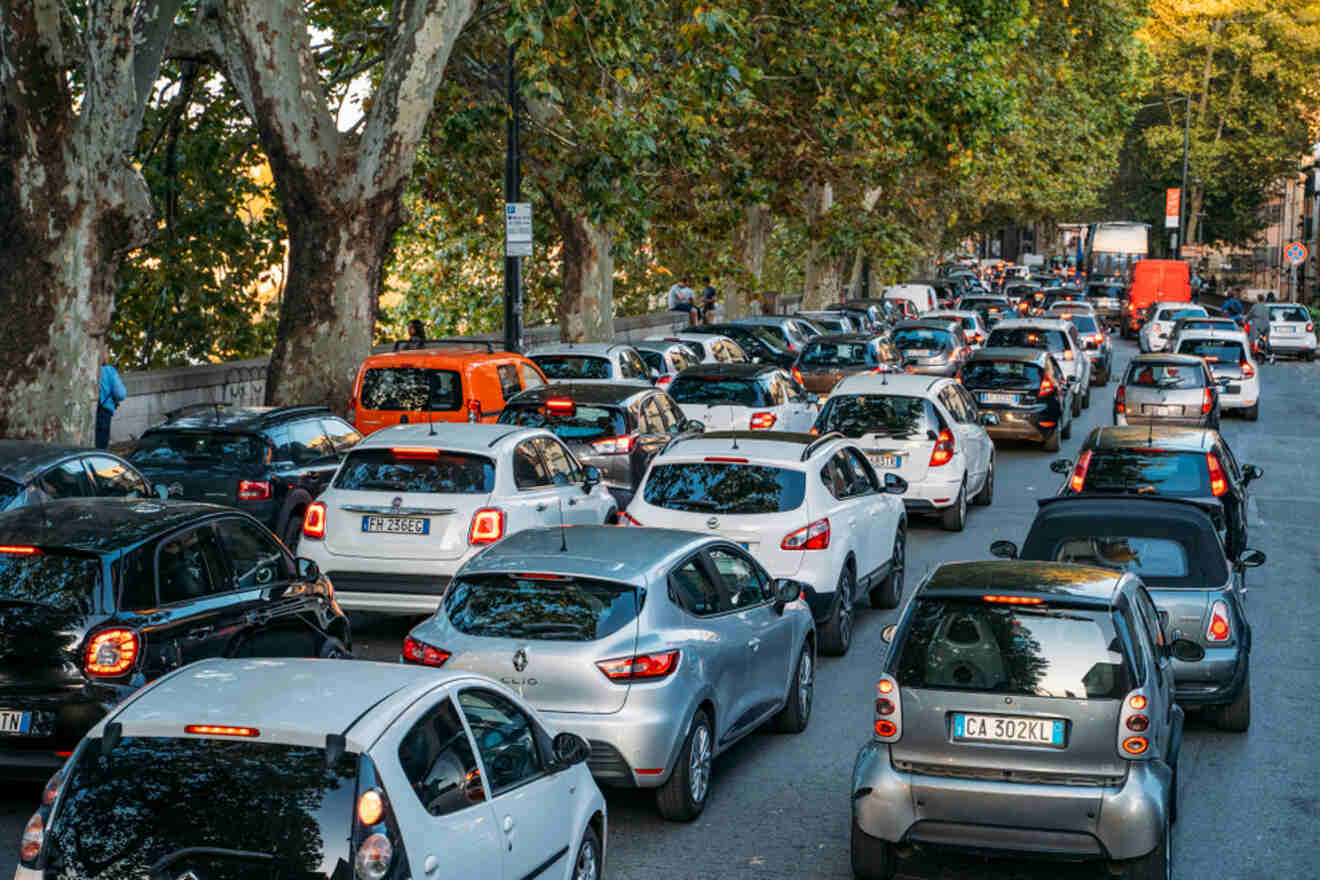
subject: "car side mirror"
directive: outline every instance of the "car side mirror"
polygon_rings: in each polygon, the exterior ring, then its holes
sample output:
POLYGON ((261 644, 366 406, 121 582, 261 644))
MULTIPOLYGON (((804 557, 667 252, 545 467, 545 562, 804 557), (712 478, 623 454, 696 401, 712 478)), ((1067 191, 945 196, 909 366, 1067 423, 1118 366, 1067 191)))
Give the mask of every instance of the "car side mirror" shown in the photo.
POLYGON ((1066 475, 1072 471, 1074 463, 1070 460, 1064 459, 1057 459, 1050 463, 1050 469, 1053 473, 1066 475))
POLYGON ((305 581, 310 582, 319 579, 321 573, 318 564, 313 560, 303 557, 298 557, 296 560, 299 579, 305 581))
POLYGON ((899 495, 905 494, 909 487, 908 481, 899 475, 891 473, 886 473, 883 478, 884 482, 884 490, 886 493, 899 495))
POLYGON ((993 412, 984 412, 980 414, 980 423, 984 426, 996 426, 1000 424, 1000 419, 999 415, 993 412))
POLYGON ((1245 482, 1250 482, 1263 477, 1263 470, 1259 467, 1252 464, 1248 464, 1243 467, 1242 471, 1245 482))
POLYGON ((1018 558, 1018 550, 1017 546, 1014 542, 1006 540, 998 540, 991 543, 989 549, 992 556, 1012 560, 1018 558))
POLYGON ((881 636, 883 641, 887 644, 892 643, 897 631, 897 624, 889 624, 882 629, 881 636))
POLYGON ((787 578, 773 579, 771 585, 774 596, 774 609, 777 614, 782 614, 787 605, 802 596, 807 588, 802 582, 787 578))
POLYGON ((163 484, 155 484, 153 488, 153 492, 156 497, 161 500, 168 500, 170 496, 169 488, 163 484))
POLYGON ((552 741, 552 752, 554 760, 561 770, 587 761, 591 753, 591 747, 588 741, 579 735, 571 732, 562 732, 555 735, 552 741))
POLYGON ((583 467, 583 492, 589 494, 592 489, 602 481, 602 476, 599 468, 593 465, 587 465, 583 467))
POLYGON ((1262 550, 1248 548, 1242 551, 1239 555, 1237 561, 1237 565, 1242 568, 1252 568, 1264 565, 1267 560, 1266 554, 1262 550))

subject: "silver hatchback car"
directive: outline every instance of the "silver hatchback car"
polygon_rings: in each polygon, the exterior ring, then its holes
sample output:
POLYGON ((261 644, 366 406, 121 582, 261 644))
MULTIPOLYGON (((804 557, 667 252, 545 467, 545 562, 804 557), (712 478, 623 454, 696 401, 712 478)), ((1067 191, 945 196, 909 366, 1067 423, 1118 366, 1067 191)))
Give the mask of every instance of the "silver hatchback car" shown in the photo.
POLYGON ((930 846, 1080 860, 1104 860, 1133 879, 1171 878, 1171 826, 1176 814, 1176 770, 1184 713, 1175 703, 1171 654, 1149 595, 1137 576, 1104 568, 1043 562, 990 561, 942 564, 920 585, 896 626, 885 630, 891 644, 877 684, 872 740, 857 754, 851 791, 853 872, 858 878, 891 878, 898 846, 930 846))
POLYGON ((1137 356, 1131 360, 1115 394, 1113 408, 1113 421, 1116 426, 1157 425, 1178 425, 1218 430, 1220 418, 1219 396, 1221 387, 1216 381, 1204 359, 1195 356, 1157 353, 1137 356))
POLYGON ((773 579, 741 546, 721 538, 679 530, 581 526, 517 532, 473 558, 458 572, 435 615, 417 626, 404 640, 403 661, 487 674, 519 692, 557 729, 575 732, 591 743, 589 767, 600 784, 657 789, 658 810, 668 819, 688 822, 700 814, 707 800, 712 759, 770 719, 781 732, 801 733, 808 724, 813 700, 816 636, 812 615, 801 597, 807 587, 796 580, 773 579))

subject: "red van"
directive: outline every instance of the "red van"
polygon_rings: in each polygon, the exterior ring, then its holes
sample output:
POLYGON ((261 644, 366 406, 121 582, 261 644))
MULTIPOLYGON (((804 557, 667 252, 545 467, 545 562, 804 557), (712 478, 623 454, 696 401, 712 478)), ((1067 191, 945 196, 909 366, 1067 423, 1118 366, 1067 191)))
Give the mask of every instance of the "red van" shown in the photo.
POLYGON ((1121 329, 1123 337, 1130 338, 1135 336, 1140 327, 1148 307, 1155 302, 1190 302, 1192 297, 1189 263, 1178 260, 1147 260, 1138 260, 1133 267, 1131 284, 1127 292, 1127 300, 1121 329))

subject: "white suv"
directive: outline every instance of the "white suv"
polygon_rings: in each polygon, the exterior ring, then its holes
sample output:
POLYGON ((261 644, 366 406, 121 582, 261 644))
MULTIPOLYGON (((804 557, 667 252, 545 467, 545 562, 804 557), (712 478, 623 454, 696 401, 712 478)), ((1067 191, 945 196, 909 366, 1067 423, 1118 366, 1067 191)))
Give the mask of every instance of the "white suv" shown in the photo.
POLYGON ((346 455, 328 489, 306 510, 299 553, 315 562, 334 584, 338 603, 344 608, 403 614, 433 613, 454 573, 468 558, 506 535, 529 528, 579 524, 600 524, 614 519, 618 508, 595 466, 582 467, 556 436, 547 430, 481 423, 450 423, 438 430, 432 425, 400 425, 373 433, 346 455))
POLYGON ((1253 305, 1248 315, 1253 338, 1266 337, 1270 354, 1295 356, 1309 361, 1315 359, 1317 348, 1317 337, 1314 323, 1306 306, 1290 303, 1260 302, 1253 305))
POLYGON ((973 396, 955 379, 914 374, 880 374, 850 375, 837 384, 825 402, 815 428, 821 433, 837 431, 855 441, 880 473, 901 476, 909 486, 902 495, 908 514, 937 514, 946 530, 961 531, 965 526, 968 503, 990 505, 994 491, 995 455, 993 444, 982 424, 998 424, 998 416, 992 413, 981 414, 973 396))
POLYGON ((1219 398, 1220 411, 1238 410, 1250 421, 1258 420, 1261 388, 1258 367, 1251 354, 1251 347, 1245 332, 1197 330, 1180 333, 1177 339, 1175 353, 1199 356, 1207 362, 1212 375, 1221 387, 1219 398))
POLYGON ((775 578, 791 578, 811 586, 805 597, 820 628, 822 652, 838 655, 846 653, 852 638, 855 600, 866 595, 874 608, 894 608, 901 598, 906 554, 906 513, 898 494, 905 484, 895 476, 881 477, 857 445, 841 436, 736 431, 678 438, 654 460, 622 519, 628 525, 714 532, 745 547, 775 578))
POLYGON ((623 343, 565 343, 536 346, 526 352, 551 382, 598 383, 651 385, 661 374, 648 368, 639 353, 630 345, 623 343))
POLYGON ((1208 314, 1203 307, 1187 302, 1159 303, 1152 306, 1149 315, 1138 336, 1139 348, 1143 353, 1147 353, 1165 350, 1170 332, 1178 319, 1183 317, 1204 316, 1208 314))

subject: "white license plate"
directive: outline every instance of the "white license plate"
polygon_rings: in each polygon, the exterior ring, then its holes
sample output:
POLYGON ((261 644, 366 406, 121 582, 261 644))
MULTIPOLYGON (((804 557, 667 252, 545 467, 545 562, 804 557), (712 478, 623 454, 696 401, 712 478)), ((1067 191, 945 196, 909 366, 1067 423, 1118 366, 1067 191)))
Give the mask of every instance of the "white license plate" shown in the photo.
POLYGON ((429 519, 417 517, 362 516, 362 532, 373 533, 417 535, 429 535, 429 519))
POLYGON ((1292 334, 1295 332, 1295 328, 1289 327, 1275 327, 1271 329, 1271 333, 1285 335, 1292 334))
POLYGON ((907 349, 904 353, 909 356, 916 357, 929 357, 933 355, 933 350, 925 349, 907 349))
POLYGON ((902 455, 891 453, 873 453, 869 456, 873 464, 877 467, 889 469, 898 469, 901 465, 902 455))
POLYGON ((0 709, 0 735, 26 735, 30 732, 31 718, 31 713, 17 710, 0 709))
POLYGON ((1174 416, 1182 414, 1182 407, 1169 405, 1155 405, 1145 404, 1141 407, 1144 415, 1165 416, 1174 416))
POLYGON ((1062 748, 1065 744, 1065 722, 1061 720, 1022 717, 955 713, 953 717, 953 740, 961 741, 995 742, 1026 745, 1038 745, 1062 748))
POLYGON ((1013 393, 991 392, 982 392, 981 397, 982 403, 1008 405, 1015 405, 1018 401, 1018 395, 1013 393))

